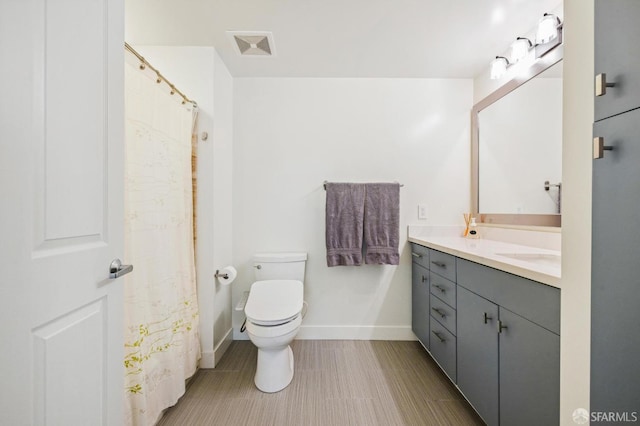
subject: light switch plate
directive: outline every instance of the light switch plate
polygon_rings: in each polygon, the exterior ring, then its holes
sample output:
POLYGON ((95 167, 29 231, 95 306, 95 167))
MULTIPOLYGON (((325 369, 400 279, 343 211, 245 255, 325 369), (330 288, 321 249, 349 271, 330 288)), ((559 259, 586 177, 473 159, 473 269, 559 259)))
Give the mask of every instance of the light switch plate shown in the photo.
POLYGON ((424 204, 418 204, 418 219, 425 220, 428 218, 428 210, 427 205, 423 203, 424 204))

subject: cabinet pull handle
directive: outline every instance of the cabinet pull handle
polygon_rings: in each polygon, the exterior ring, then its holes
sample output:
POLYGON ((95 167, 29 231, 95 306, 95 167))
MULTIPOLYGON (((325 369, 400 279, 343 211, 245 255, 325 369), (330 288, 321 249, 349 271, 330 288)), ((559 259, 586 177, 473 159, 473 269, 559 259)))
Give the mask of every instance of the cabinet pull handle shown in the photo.
POLYGON ((498 333, 502 333, 502 330, 508 328, 507 326, 503 325, 502 321, 498 320, 498 333))
POLYGON ((446 316, 447 315, 438 308, 432 308, 432 310, 438 314, 444 319, 446 316))
POLYGON ((489 320, 491 320, 494 318, 487 316, 489 315, 485 312, 484 311, 483 316, 484 324, 487 324, 489 320))
POLYGON ((446 293, 446 289, 439 285, 433 285, 433 287, 434 287, 440 291, 440 292, 445 293, 446 293))
POLYGON ((613 147, 604 145, 604 138, 602 137, 595 137, 593 140, 593 159, 599 159, 604 157, 604 151, 609 151, 613 150, 613 147))
POLYGON ((615 87, 615 83, 607 82, 606 79, 606 73, 601 73, 595 76, 595 96, 602 96, 606 94, 606 88, 609 87, 615 87))
POLYGON ((432 332, 440 341, 442 343, 446 342, 446 339, 445 339, 440 335, 441 334, 435 331, 432 331, 432 332))
POLYGON ((428 282, 428 278, 426 276, 422 275, 421 278, 422 283, 426 282, 427 280, 428 282))
POLYGON ((431 263, 439 267, 446 268, 446 263, 438 261, 431 261, 431 263))
POLYGON ((414 252, 411 253, 413 257, 420 258, 422 258, 422 255, 414 252))

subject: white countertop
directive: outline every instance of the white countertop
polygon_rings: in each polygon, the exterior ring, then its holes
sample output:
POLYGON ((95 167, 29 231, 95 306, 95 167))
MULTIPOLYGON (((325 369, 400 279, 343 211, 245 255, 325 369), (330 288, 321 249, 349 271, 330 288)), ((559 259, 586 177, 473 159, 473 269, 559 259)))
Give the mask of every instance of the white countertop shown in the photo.
POLYGON ((408 240, 415 243, 465 259, 555 287, 560 288, 561 267, 560 262, 560 251, 522 245, 486 239, 469 239, 458 236, 444 235, 413 235, 410 231, 408 240))

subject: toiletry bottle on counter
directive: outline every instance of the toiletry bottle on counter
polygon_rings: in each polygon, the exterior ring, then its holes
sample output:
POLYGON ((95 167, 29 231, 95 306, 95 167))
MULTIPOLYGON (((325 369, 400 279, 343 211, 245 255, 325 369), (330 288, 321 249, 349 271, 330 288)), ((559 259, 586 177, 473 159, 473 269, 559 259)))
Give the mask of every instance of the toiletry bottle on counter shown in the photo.
POLYGON ((472 217, 469 224, 469 231, 467 235, 467 238, 474 239, 478 239, 479 237, 478 228, 476 222, 476 218, 472 217))

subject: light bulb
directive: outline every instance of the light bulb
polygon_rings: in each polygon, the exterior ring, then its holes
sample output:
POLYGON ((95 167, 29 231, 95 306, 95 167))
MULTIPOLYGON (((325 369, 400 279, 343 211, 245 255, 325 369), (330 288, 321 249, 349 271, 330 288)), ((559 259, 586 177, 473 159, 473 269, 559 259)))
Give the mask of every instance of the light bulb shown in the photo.
POLYGON ((536 37, 536 44, 542 44, 547 43, 555 39, 558 35, 558 27, 560 24, 559 18, 552 14, 545 13, 543 17, 539 22, 536 37))
POLYGON ((525 58, 528 54, 528 53, 532 46, 532 44, 530 40, 526 38, 519 37, 511 44, 511 51, 510 55, 511 63, 516 63, 521 60, 525 58))
POLYGON ((501 78, 506 72, 507 68, 509 64, 508 60, 504 57, 500 56, 496 56, 496 57, 491 63, 491 67, 490 78, 493 80, 501 78))

